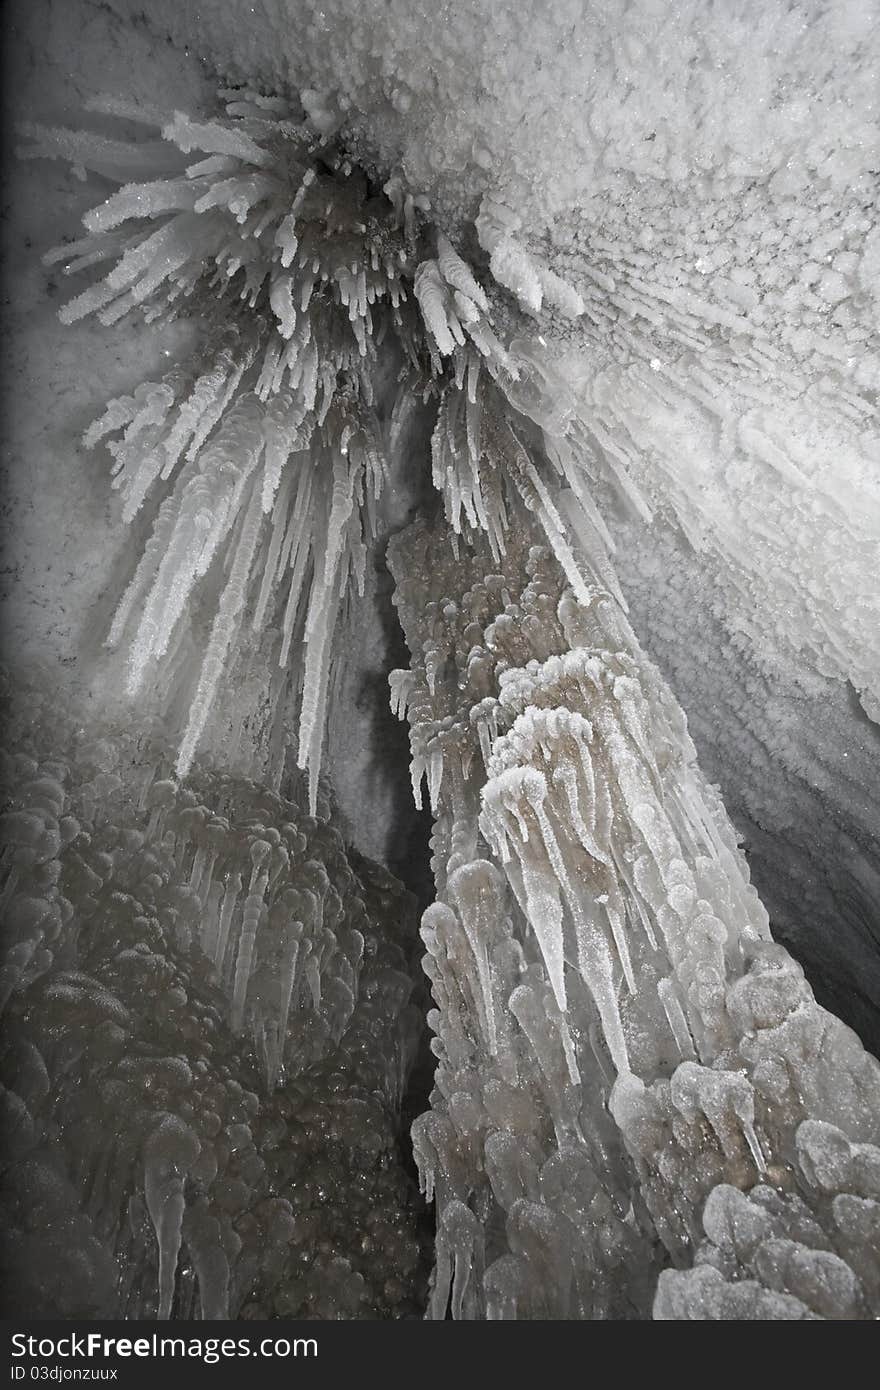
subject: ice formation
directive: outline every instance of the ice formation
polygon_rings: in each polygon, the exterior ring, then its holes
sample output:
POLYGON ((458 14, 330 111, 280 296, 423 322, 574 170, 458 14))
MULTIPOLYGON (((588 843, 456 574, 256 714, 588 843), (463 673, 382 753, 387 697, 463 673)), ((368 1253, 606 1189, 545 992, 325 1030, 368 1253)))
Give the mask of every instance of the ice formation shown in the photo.
MULTIPOLYGON (((127 689, 136 697, 159 659, 169 666, 185 638, 187 605, 201 580, 220 595, 175 766, 186 775, 235 650, 244 644, 277 648, 265 662, 286 672, 293 642, 302 643, 298 766, 309 771, 312 810, 316 802, 337 618, 349 591, 363 592, 366 557, 388 476, 386 454, 417 398, 439 397, 434 476, 456 531, 460 514, 499 533, 505 522, 498 498, 488 515, 479 477, 479 380, 482 365, 510 391, 527 393, 535 364, 530 346, 505 351, 494 331, 487 295, 442 230, 422 226, 424 204, 391 179, 380 192, 290 103, 245 89, 225 92, 220 115, 200 121, 180 113, 160 125, 162 140, 128 145, 103 136, 35 125, 23 127, 25 157, 63 158, 120 186, 84 218, 88 236, 47 253, 68 275, 115 260, 112 270, 60 310, 65 324, 95 313, 105 327, 140 309, 149 323, 178 316, 192 303, 208 318, 200 359, 113 401, 84 434, 87 449, 107 440, 124 521, 131 523, 153 494, 159 499, 151 537, 115 614, 106 642, 115 647, 131 626, 127 689), (379 415, 388 368, 398 370, 399 386, 386 427, 379 415), (470 455, 463 477, 452 444, 456 430, 468 432, 470 455), (154 176, 147 182, 128 182, 132 169, 154 176)), ((511 248, 490 219, 493 265, 503 285, 531 282, 518 296, 538 309, 542 293, 574 314, 584 307, 559 279, 511 248)), ((99 114, 154 126, 157 115, 110 99, 92 103, 99 114)))
MULTIPOLYGON (((367 163, 398 171, 408 187, 427 195, 446 230, 476 224, 502 278, 532 309, 543 301, 536 262, 560 277, 586 308, 575 335, 546 315, 542 326, 569 349, 598 443, 634 474, 648 504, 663 518, 672 514, 693 548, 708 553, 728 588, 729 621, 765 661, 787 646, 821 672, 850 681, 876 716, 880 663, 875 606, 864 582, 879 565, 875 394, 878 382, 878 129, 874 107, 880 33, 871 5, 855 0, 767 7, 749 0, 668 8, 637 0, 622 10, 577 2, 525 9, 514 0, 447 6, 441 34, 433 35, 429 8, 409 0, 257 2, 153 0, 154 20, 181 43, 195 43, 219 70, 306 92, 310 109, 367 163)), ((132 0, 113 0, 116 9, 130 13, 132 0)))
POLYGON ((718 793, 700 776, 681 711, 633 635, 619 604, 594 572, 578 597, 562 568, 521 522, 500 563, 485 542, 455 558, 443 533, 419 524, 395 541, 392 560, 413 667, 392 677, 394 703, 410 720, 415 790, 426 772, 436 820, 433 844, 438 900, 422 919, 438 1066, 431 1110, 414 1125, 413 1141, 426 1193, 436 1201, 438 1247, 430 1315, 504 1318, 617 1317, 754 1318, 872 1317, 879 1291, 880 1068, 849 1029, 817 1005, 800 967, 772 936, 718 793))
POLYGON ((437 1217, 430 1318, 869 1319, 880 1310, 880 1070, 852 1032, 825 1008, 771 928, 719 792, 702 773, 676 696, 643 648, 688 656, 689 716, 762 829, 761 785, 785 802, 774 825, 792 837, 774 905, 792 940, 804 919, 833 959, 832 912, 868 947, 851 972, 877 976, 870 921, 878 882, 864 846, 876 832, 876 797, 851 767, 833 849, 845 895, 819 885, 804 819, 813 793, 844 785, 816 718, 832 681, 848 681, 876 719, 880 665, 872 576, 880 559, 876 463, 876 128, 864 118, 876 36, 857 3, 756 14, 747 2, 677 10, 494 6, 475 57, 472 7, 453 7, 437 40, 414 3, 153 3, 179 44, 193 38, 228 80, 219 108, 190 114, 118 98, 93 102, 93 132, 31 123, 21 152, 116 187, 85 216, 86 236, 49 254, 49 265, 102 276, 62 309, 63 321, 194 323, 197 353, 111 401, 83 438, 109 452, 123 522, 146 539, 106 635, 126 650, 129 694, 142 719, 186 711, 171 762, 136 732, 74 733, 52 709, 16 716, 1 860, 9 940, 0 999, 19 1039, 5 1054, 11 1275, 46 1312, 197 1316, 402 1316, 419 1308, 422 1267, 413 1201, 393 1148, 418 1026, 398 890, 342 848, 319 778, 342 625, 377 553, 428 475, 441 504, 396 536, 389 553, 411 665, 391 675, 392 708, 409 721, 413 796, 431 807, 436 900, 421 920, 437 1067, 430 1107, 411 1129, 423 1190, 437 1217), (224 708, 236 693, 272 792, 224 772, 244 734, 224 708), (701 666, 693 651, 750 654, 750 689, 701 666), (112 1144, 99 1143, 106 1106, 136 1117, 112 1144), (293 718, 306 791, 285 764, 293 718), (514 48, 535 58, 514 83, 505 67, 514 48), (795 669, 797 701, 767 689, 795 669), (212 772, 199 757, 213 729, 212 772))
POLYGON ((2 855, 3 953, 3 1301, 9 1316, 194 1317, 395 1317, 416 1311, 423 1258, 414 1194, 397 1156, 401 1094, 421 1027, 408 958, 413 902, 377 865, 350 862, 337 829, 300 805, 223 774, 195 774, 183 787, 173 781, 171 761, 151 755, 131 734, 107 730, 101 738, 68 722, 52 702, 28 691, 27 702, 4 700, 2 855))

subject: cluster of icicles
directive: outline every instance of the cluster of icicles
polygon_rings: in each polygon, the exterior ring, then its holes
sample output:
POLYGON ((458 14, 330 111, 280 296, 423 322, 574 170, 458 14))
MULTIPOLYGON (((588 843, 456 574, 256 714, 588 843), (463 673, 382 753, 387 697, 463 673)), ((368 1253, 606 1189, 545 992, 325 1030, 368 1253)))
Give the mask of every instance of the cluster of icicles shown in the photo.
POLYGON ((850 1030, 817 1005, 799 966, 774 941, 718 795, 699 774, 681 710, 639 646, 618 603, 584 561, 579 598, 555 559, 528 535, 509 545, 500 565, 486 543, 454 558, 445 534, 417 523, 393 542, 391 562, 413 666, 392 678, 394 705, 409 716, 416 782, 427 769, 436 818, 433 843, 438 902, 424 914, 422 932, 436 1007, 430 1016, 438 1064, 430 1111, 413 1126, 413 1142, 426 1194, 436 1202, 438 1236, 430 1315, 472 1318, 870 1318, 880 1307, 880 1069, 850 1030))
MULTIPOLYGON (((63 156, 122 184, 137 162, 140 174, 87 216, 88 238, 55 254, 72 271, 109 259, 116 267, 65 310, 68 320, 93 312, 107 325, 137 307, 160 319, 191 297, 210 325, 202 361, 113 403, 85 440, 108 439, 127 518, 154 507, 155 528, 109 633, 114 644, 130 633, 131 690, 184 640, 184 615, 199 582, 220 595, 176 769, 187 772, 236 649, 264 643, 276 668, 303 642, 298 756, 315 811, 334 629, 344 595, 360 587, 394 457, 412 411, 432 409, 431 464, 446 516, 436 532, 417 522, 390 547, 412 668, 392 675, 392 705, 410 720, 414 795, 428 776, 437 899, 423 920, 438 1066, 432 1104, 412 1133, 426 1195, 437 1203, 437 1249, 429 1312, 460 1317, 869 1318, 880 1308, 880 1085, 878 1069, 849 1030, 817 1006, 800 969, 773 940, 719 797, 698 772, 682 713, 630 630, 596 496, 646 514, 617 451, 581 421, 565 386, 534 342, 495 334, 493 295, 393 178, 380 194, 283 102, 228 92, 224 114, 203 124, 175 115, 159 142, 120 147, 103 138, 33 130, 31 154, 63 156), (393 408, 378 408, 382 363, 400 368, 393 408)), ((304 979, 330 1048, 348 1009, 356 956, 338 942, 333 988, 288 929, 273 934, 266 1009, 251 1013, 234 971, 229 983, 234 1026, 250 1025, 270 1081, 286 1063, 276 1026, 291 976, 304 979)), ((224 850, 206 833, 185 864, 209 956, 220 950, 227 895, 242 918, 237 942, 250 980, 262 947, 255 900, 268 913, 277 863, 294 845, 260 832, 239 884, 214 877, 224 850)), ((581 313, 579 295, 521 250, 514 216, 485 199, 475 228, 492 276, 528 312, 581 313)), ((318 933, 334 930, 335 900, 303 862, 290 891, 324 898, 318 933)), ((180 1193, 168 1191, 167 1220, 176 1232, 180 1193)))
MULTIPOLYGON (((110 262, 113 269, 60 311, 67 324, 92 314, 108 327, 135 310, 160 323, 194 306, 205 324, 205 342, 198 360, 113 401, 84 435, 87 448, 106 440, 127 523, 147 506, 154 516, 152 535, 113 619, 108 646, 129 639, 128 690, 136 696, 187 640, 186 612, 200 583, 219 598, 177 759, 178 775, 186 775, 220 689, 239 648, 254 649, 268 670, 287 669, 292 647, 304 646, 302 669, 294 668, 291 697, 299 706, 298 767, 309 770, 313 810, 317 795, 334 633, 345 595, 363 592, 367 547, 375 535, 396 443, 412 409, 431 401, 437 412, 433 472, 452 526, 483 529, 503 549, 506 486, 545 516, 550 537, 566 551, 565 524, 523 450, 511 421, 550 410, 555 432, 564 433, 572 414, 562 392, 555 401, 535 346, 520 340, 505 348, 494 333, 488 296, 443 231, 426 224, 426 201, 404 193, 397 177, 378 190, 287 102, 245 90, 224 93, 221 114, 200 122, 178 113, 168 122, 117 100, 92 103, 93 111, 159 127, 162 139, 125 143, 100 135, 30 126, 24 155, 60 158, 122 186, 84 218, 88 236, 47 254, 67 275, 110 262), (377 382, 380 349, 400 373, 390 420, 380 418, 377 382), (482 414, 502 414, 497 396, 513 406, 497 441, 486 440, 482 414)), ((511 214, 487 201, 477 226, 494 274, 532 314, 545 305, 572 316, 583 308, 577 294, 520 248, 511 214)))
POLYGON ((68 729, 60 712, 28 691, 25 716, 4 711, 10 745, 0 758, 6 808, 0 820, 4 947, 0 972, 4 1038, 0 1053, 4 1206, 0 1232, 0 1274, 5 1308, 32 1317, 394 1317, 418 1312, 422 1264, 413 1192, 396 1155, 401 1092, 422 1027, 407 958, 395 942, 414 932, 411 903, 388 875, 363 863, 355 876, 337 831, 298 804, 226 775, 197 774, 181 789, 129 737, 68 729))

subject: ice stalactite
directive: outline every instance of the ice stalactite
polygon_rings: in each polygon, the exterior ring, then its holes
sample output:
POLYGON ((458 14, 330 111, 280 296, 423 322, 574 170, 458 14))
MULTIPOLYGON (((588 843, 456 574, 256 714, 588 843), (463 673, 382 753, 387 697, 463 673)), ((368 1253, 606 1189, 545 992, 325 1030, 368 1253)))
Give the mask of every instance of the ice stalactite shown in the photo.
POLYGON ((484 196, 476 225, 481 246, 490 256, 490 268, 496 281, 512 292, 523 310, 535 315, 545 306, 554 309, 567 318, 576 318, 585 311, 585 303, 579 293, 557 275, 544 263, 528 253, 517 239, 523 220, 503 205, 484 196))
POLYGON ((661 526, 672 516, 721 586, 730 629, 761 664, 783 651, 796 663, 853 685, 872 718, 880 707, 880 641, 870 585, 879 563, 877 444, 880 144, 874 104, 880 35, 871 6, 846 1, 754 11, 738 3, 659 10, 652 0, 589 10, 485 3, 449 12, 440 30, 428 33, 404 0, 309 0, 154 1, 163 31, 196 48, 221 70, 238 70, 243 30, 264 81, 308 86, 310 108, 364 156, 404 172, 410 187, 429 194, 438 224, 455 232, 472 219, 493 275, 517 297, 527 313, 583 305, 576 333, 551 328, 588 402, 594 444, 634 478, 661 526), (570 285, 556 300, 541 281, 548 268, 570 285))
POLYGON ((817 1005, 799 966, 775 943, 718 794, 700 775, 681 709, 638 643, 608 583, 607 558, 581 550, 577 588, 571 581, 568 555, 549 553, 534 519, 520 512, 499 557, 489 537, 473 536, 455 557, 443 532, 415 522, 392 546, 398 606, 413 659, 410 673, 394 673, 394 704, 409 716, 415 784, 427 770, 435 821, 433 862, 438 899, 422 920, 438 1065, 431 1109, 414 1127, 414 1145, 427 1196, 436 1202, 438 1245, 431 1314, 482 1317, 676 1317, 869 1318, 877 1309, 877 1246, 868 1233, 879 1211, 875 1169, 880 1159, 880 1069, 850 1030, 817 1005), (475 1272, 465 1290, 456 1273, 467 1259, 475 1272))
MULTIPOLYGON (((525 343, 505 348, 496 334, 487 293, 442 230, 426 221, 427 200, 414 198, 393 177, 379 190, 295 104, 244 89, 222 93, 220 112, 202 122, 178 112, 167 122, 107 99, 91 105, 104 120, 128 117, 159 128, 162 140, 133 145, 129 174, 120 169, 125 143, 87 135, 30 125, 24 155, 62 159, 122 186, 83 218, 88 235, 46 255, 68 275, 112 264, 103 277, 60 311, 65 324, 93 314, 107 328, 135 311, 159 325, 194 309, 203 318, 204 340, 196 358, 112 401, 83 437, 86 447, 107 446, 124 522, 147 510, 154 529, 110 626, 108 646, 128 644, 128 693, 137 698, 163 687, 162 669, 188 648, 188 614, 199 591, 220 595, 176 762, 179 775, 187 774, 228 670, 242 651, 245 675, 294 665, 294 698, 299 694, 298 766, 309 773, 312 811, 316 806, 337 615, 347 594, 363 594, 367 549, 376 537, 394 435, 409 402, 419 398, 436 409, 435 480, 456 530, 461 517, 501 533, 505 514, 478 475, 481 367, 506 392, 529 394, 534 362, 525 343), (465 431, 471 459, 461 474, 449 445, 465 431), (384 417, 389 362, 398 375, 397 402, 384 417), (147 152, 152 176, 148 182, 125 182, 140 175, 147 152)), ((560 300, 562 282, 543 280, 549 301, 560 300)), ((541 482, 523 478, 541 508, 541 482)), ((567 312, 579 312, 578 297, 568 293, 567 312)))
MULTIPOLYGON (((369 984, 363 919, 312 843, 338 611, 361 588, 394 456, 409 415, 424 408, 431 427, 430 474, 444 506, 443 526, 416 525, 391 548, 412 668, 392 678, 393 706, 410 721, 414 799, 431 801, 437 900, 422 919, 438 1068, 432 1107, 412 1131, 426 1196, 437 1204, 437 1246, 430 1315, 462 1317, 872 1317, 878 1306, 877 1244, 878 1069, 846 1027, 817 1006, 800 969, 774 940, 719 796, 700 774, 681 710, 630 630, 602 506, 609 496, 641 523, 660 499, 692 545, 720 553, 742 594, 762 561, 744 556, 710 490, 680 482, 665 418, 681 400, 650 334, 664 322, 674 343, 699 352, 704 326, 739 333, 739 315, 707 310, 690 291, 644 285, 635 261, 618 284, 590 238, 590 284, 577 291, 532 246, 515 211, 484 196, 473 230, 489 264, 485 283, 397 177, 375 188, 334 143, 332 113, 304 94, 310 120, 293 104, 239 89, 213 118, 159 121, 163 141, 136 144, 129 166, 118 143, 31 127, 29 154, 61 157, 123 185, 85 219, 89 237, 49 256, 74 273, 113 261, 109 274, 62 311, 68 323, 91 313, 108 327, 136 309, 159 322, 195 307, 206 329, 200 358, 112 402, 84 442, 107 442, 126 522, 149 509, 154 530, 110 628, 110 644, 127 643, 132 697, 190 667, 188 615, 199 592, 217 600, 174 770, 185 777, 238 654, 265 695, 264 668, 295 668, 299 767, 308 772, 310 816, 233 817, 162 776, 143 791, 157 894, 174 884, 171 905, 131 895, 148 956, 196 953, 214 989, 207 1032, 257 1057, 266 1093, 332 1061, 357 1029, 362 998, 389 1017, 405 1016, 408 980, 392 966, 369 984), (548 310, 598 327, 615 362, 588 376, 580 402, 522 323, 548 310), (620 315, 648 325, 616 338, 620 315)), ((132 1239, 155 1247, 159 1312, 195 1297, 177 1278, 186 1247, 205 1308, 226 1311, 275 1270, 293 1216, 285 1206, 250 1209, 229 1235, 229 1204, 262 1188, 248 1132, 252 1103, 235 1100, 206 1123, 196 1102, 152 1126, 138 1157, 144 1201, 130 1217, 132 1239), (214 1190, 221 1157, 235 1173, 214 1190)), ((102 1009, 123 1033, 132 1011, 66 929, 64 900, 48 889, 35 907, 14 876, 62 856, 56 792, 26 790, 36 798, 12 816, 8 883, 17 935, 4 978, 6 993, 46 988, 49 1005, 102 1009)), ((860 521, 829 529, 827 575, 800 586, 785 640, 812 651, 822 669, 851 675, 870 710, 872 630, 859 587, 874 540, 860 521)), ((777 444, 764 385, 740 420, 719 419, 720 457, 754 456, 793 485, 801 517, 837 508, 777 444)), ((112 869, 71 831, 78 902, 99 896, 112 869)), ((197 1073, 190 1056, 159 1059, 148 1048, 144 1071, 160 1092, 197 1073)), ((346 1308, 360 1306, 364 1275, 338 1261, 321 1273, 346 1308)), ((117 1170, 109 1152, 71 1178, 97 1192, 117 1170)), ((81 792, 89 825, 119 787, 97 779, 81 792)), ((405 1055, 395 1048, 381 1074, 388 1105, 398 1103, 405 1055)), ((785 569, 772 523, 749 524, 774 572, 785 569)), ((6 1097, 26 1149, 31 1112, 18 1093, 6 1097)), ((711 382, 691 363, 692 399, 711 412, 711 382)), ((859 400, 845 398, 855 433, 864 417, 859 400)), ((183 1008, 184 974, 166 992, 183 1008)), ((114 1226, 101 1248, 119 1258, 114 1226)), ((862 476, 859 451, 844 492, 862 476)), ((145 1306, 140 1286, 125 1307, 145 1306)))
POLYGON ((290 802, 241 779, 195 771, 184 788, 171 780, 171 758, 118 729, 85 732, 34 691, 4 699, 4 724, 12 746, 3 752, 2 888, 6 897, 0 1073, 5 1124, 1 1164, 5 1194, 0 1251, 4 1305, 35 1316, 170 1317, 394 1317, 418 1311, 423 1264, 414 1193, 396 1158, 401 1095, 421 1029, 406 939, 414 934, 411 899, 377 866, 350 862, 336 828, 308 814, 306 789, 290 802))

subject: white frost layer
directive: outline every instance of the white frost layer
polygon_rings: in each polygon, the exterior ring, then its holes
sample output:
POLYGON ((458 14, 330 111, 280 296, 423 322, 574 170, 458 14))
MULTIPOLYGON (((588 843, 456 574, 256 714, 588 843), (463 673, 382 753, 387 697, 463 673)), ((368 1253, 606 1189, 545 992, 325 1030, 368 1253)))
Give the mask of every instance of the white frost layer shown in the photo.
MULTIPOLYGON (((288 85, 307 92, 311 110, 360 134, 383 164, 402 168, 412 188, 466 207, 488 191, 524 210, 531 229, 624 174, 681 184, 690 175, 724 173, 796 184, 811 171, 831 172, 842 187, 876 166, 877 132, 871 110, 878 38, 870 6, 851 0, 768 8, 755 0, 730 0, 710 8, 696 2, 670 10, 642 0, 622 8, 573 2, 527 8, 507 0, 445 5, 441 25, 423 0, 201 0, 152 0, 148 17, 180 43, 189 43, 220 68, 281 90, 288 85)), ((112 0, 124 14, 136 10, 135 0, 112 0)))

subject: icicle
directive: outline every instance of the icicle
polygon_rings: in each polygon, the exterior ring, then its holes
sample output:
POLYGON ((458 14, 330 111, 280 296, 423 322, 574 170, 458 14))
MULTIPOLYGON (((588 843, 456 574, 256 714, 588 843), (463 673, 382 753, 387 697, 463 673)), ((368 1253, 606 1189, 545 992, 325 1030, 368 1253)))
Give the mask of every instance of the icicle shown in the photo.
POLYGON ((287 340, 291 339, 296 327, 296 312, 293 302, 292 295, 293 281, 290 275, 276 277, 270 288, 270 304, 278 322, 279 331, 283 339, 287 340))
POLYGON ((423 808, 421 786, 425 771, 425 761, 421 756, 413 754, 410 766, 410 775, 414 804, 419 811, 423 808))
POLYGON ((294 212, 290 212, 280 222, 275 235, 274 243, 281 251, 281 265, 285 270, 292 264, 298 248, 298 240, 295 232, 296 224, 296 216, 294 212))
POLYGON ((432 809, 436 812, 438 807, 443 775, 443 756, 441 748, 435 748, 430 753, 428 769, 429 801, 432 809))
POLYGON ((195 149, 211 154, 231 156, 248 164, 263 166, 272 163, 272 156, 243 133, 223 127, 219 122, 199 123, 192 120, 184 113, 178 111, 162 130, 163 139, 174 142, 185 154, 195 149))
POLYGON ((95 234, 111 231, 125 221, 147 217, 154 217, 170 211, 193 211, 199 194, 199 185, 188 179, 170 179, 151 183, 125 184, 100 206, 86 213, 82 221, 88 231, 95 234))
POLYGON ((484 292, 475 279, 470 268, 454 249, 448 239, 442 232, 438 231, 437 236, 438 266, 443 277, 449 285, 460 292, 484 313, 489 313, 489 306, 484 292))
POLYGON ((337 570, 331 585, 327 577, 327 564, 323 578, 317 578, 313 584, 306 626, 306 656, 300 721, 298 765, 309 772, 309 801, 311 813, 315 815, 325 719, 325 707, 332 643, 341 597, 343 578, 338 568, 338 557, 342 543, 337 539, 333 548, 336 553, 337 570))
POLYGON ((420 307, 426 326, 431 334, 441 354, 445 356, 451 355, 454 350, 456 341, 451 331, 448 311, 444 303, 447 297, 437 262, 432 259, 422 263, 417 270, 414 281, 414 293, 420 307))
POLYGON ((148 542, 133 578, 126 589, 114 615, 105 645, 112 649, 118 646, 135 604, 142 595, 156 571, 173 533, 176 520, 176 503, 174 498, 167 498, 160 508, 151 538, 148 542))
POLYGON ((494 997, 489 968, 488 943, 503 911, 500 876, 491 864, 484 860, 475 860, 451 874, 448 883, 448 891, 457 908, 476 963, 486 1025, 489 1054, 495 1056, 499 1047, 494 997))
POLYGON ((273 1061, 268 1080, 270 1089, 274 1086, 283 1060, 287 1034, 287 1027, 297 973, 297 968, 303 931, 302 922, 294 921, 288 925, 288 940, 281 977, 281 999, 277 1029, 277 1054, 273 1061))
POLYGON ((609 901, 606 906, 606 913, 619 960, 628 989, 631 995, 635 995, 637 988, 629 950, 623 913, 621 909, 619 894, 615 888, 612 899, 609 894, 609 901))
POLYGON ((230 1023, 233 1033, 238 1034, 243 1032, 245 1004, 257 932, 260 925, 265 907, 262 896, 251 894, 245 898, 234 978, 230 1023))
POLYGON ((202 667, 202 672, 176 763, 177 776, 182 777, 187 773, 216 695, 217 688, 222 677, 225 658, 234 635, 237 620, 244 606, 246 589, 252 566, 263 516, 259 487, 255 483, 244 520, 230 576, 221 600, 202 667))
POLYGON ((198 1279, 202 1321, 226 1320, 229 1315, 230 1272, 228 1260, 222 1245, 220 1224, 203 1203, 199 1203, 187 1210, 184 1219, 183 1233, 198 1279))
POLYGON ((202 951, 209 960, 214 960, 217 951, 220 925, 221 901, 224 891, 222 882, 214 881, 208 890, 201 922, 200 942, 202 951))
MULTIPOLYGON (((279 560, 287 527, 290 493, 292 484, 290 474, 282 479, 272 510, 272 517, 270 541, 264 564, 261 584, 253 618, 253 628, 258 633, 263 627, 270 598, 278 581, 279 560)), ((265 491, 261 502, 265 511, 265 491)))
POLYGON ((683 1060, 696 1060, 696 1054, 691 1034, 687 1024, 686 1018, 676 992, 674 981, 669 978, 658 981, 657 990, 672 1033, 683 1060))
POLYGON ((564 1010, 566 1006, 563 947, 563 915, 555 883, 551 876, 538 869, 527 850, 521 858, 522 873, 529 906, 529 919, 539 945, 558 1006, 564 1010))
POLYGON ((168 1115, 149 1139, 145 1147, 145 1194, 147 1206, 154 1227, 159 1253, 159 1295, 158 1318, 164 1320, 170 1319, 174 1295, 177 1261, 182 1238, 182 1228, 185 1204, 184 1183, 186 1173, 199 1154, 201 1146, 194 1132, 178 1118, 168 1115))
POLYGON ((297 547, 295 563, 291 575, 282 626, 282 644, 279 656, 279 666, 284 668, 287 664, 294 631, 294 625, 297 615, 310 552, 310 544, 300 542, 297 547))
POLYGON ((214 960, 217 971, 222 972, 230 931, 233 916, 242 888, 242 880, 239 873, 235 872, 228 879, 223 899, 214 960))
MULTIPOLYGON (((204 385, 198 404, 198 420, 185 454, 186 461, 192 461, 198 458, 205 443, 216 426, 224 417, 233 400, 245 373, 249 370, 256 354, 255 347, 246 345, 242 347, 230 372, 227 368, 227 355, 221 353, 214 370, 195 384, 194 397, 204 385)), ((163 469, 163 476, 167 476, 163 469)))

